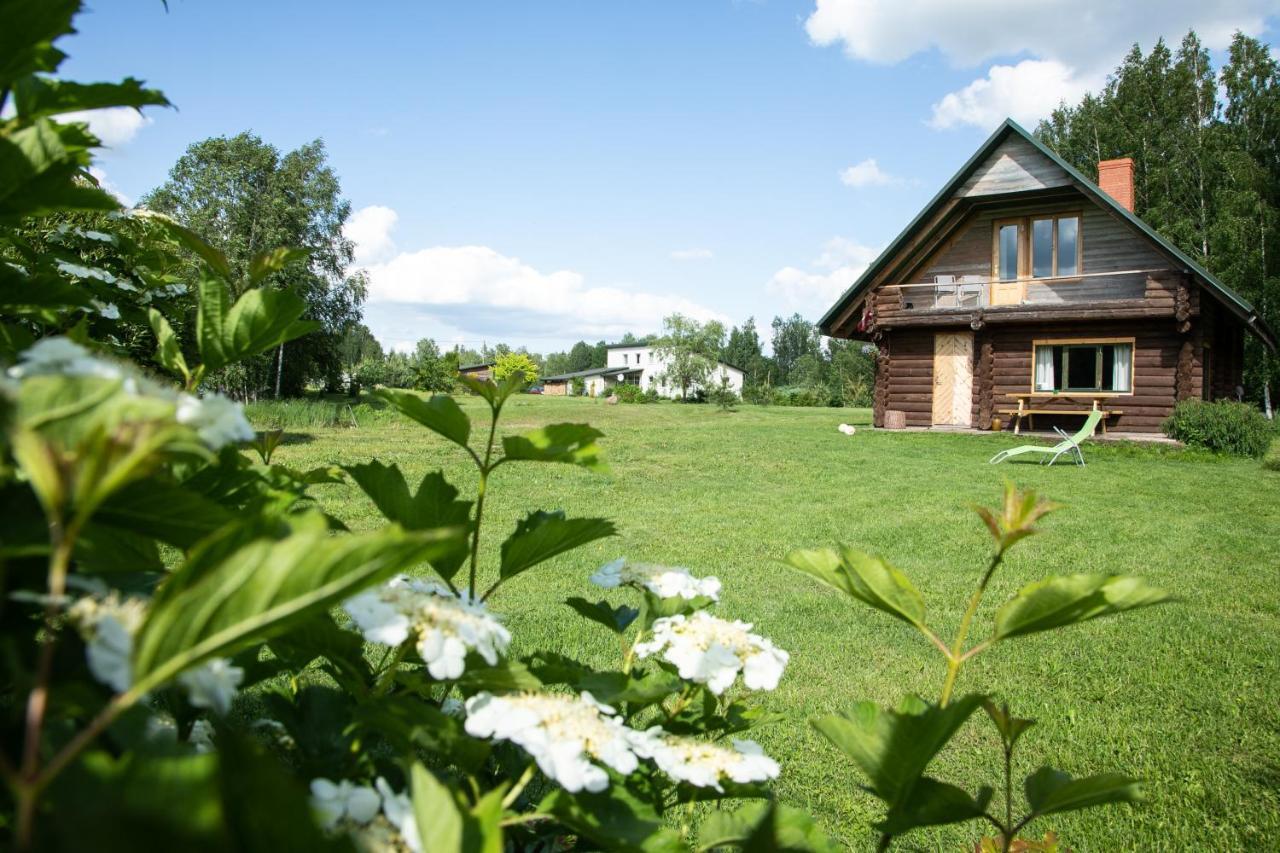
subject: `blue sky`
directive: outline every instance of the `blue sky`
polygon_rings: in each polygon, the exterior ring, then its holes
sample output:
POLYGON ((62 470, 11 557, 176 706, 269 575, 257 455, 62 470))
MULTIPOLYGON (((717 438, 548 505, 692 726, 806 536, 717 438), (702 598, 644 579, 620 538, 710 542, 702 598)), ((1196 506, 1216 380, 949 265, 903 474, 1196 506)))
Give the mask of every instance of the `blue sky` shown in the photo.
POLYGON ((1006 114, 1031 125, 1058 101, 1098 86, 1134 40, 1147 47, 1159 33, 1175 41, 1193 25, 1211 47, 1221 47, 1237 27, 1272 42, 1280 0, 1223 0, 1207 9, 1190 0, 1136 0, 1121 7, 1101 0, 1047 0, 1010 16, 1008 2, 932 0, 686 0, 667 2, 249 2, 178 0, 99 0, 64 46, 73 57, 63 70, 73 79, 114 79, 131 73, 164 90, 179 109, 97 116, 95 126, 112 145, 97 167, 115 191, 134 200, 159 183, 188 143, 249 129, 284 151, 321 137, 356 213, 349 229, 373 284, 366 321, 388 347, 431 336, 445 345, 503 341, 545 352, 587 340, 653 331, 672 310, 734 323, 798 311, 815 320, 1006 114))

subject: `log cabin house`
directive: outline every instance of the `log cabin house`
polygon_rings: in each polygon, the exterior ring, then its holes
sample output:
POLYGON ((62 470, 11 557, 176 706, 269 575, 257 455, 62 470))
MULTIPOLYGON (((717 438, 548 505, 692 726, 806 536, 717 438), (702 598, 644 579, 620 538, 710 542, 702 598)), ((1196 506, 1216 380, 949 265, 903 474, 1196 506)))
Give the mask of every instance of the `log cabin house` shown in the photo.
POLYGON ((1012 120, 1005 121, 818 323, 823 335, 872 341, 879 349, 874 398, 875 426, 991 429, 995 418, 1014 428, 1026 421, 1070 426, 1095 407, 1107 411, 1103 426, 1130 432, 1156 432, 1179 400, 1234 398, 1241 382, 1245 334, 1254 334, 1272 351, 1276 340, 1253 307, 1134 215, 1134 167, 1130 158, 1099 163, 1099 183, 1094 184, 1012 120))

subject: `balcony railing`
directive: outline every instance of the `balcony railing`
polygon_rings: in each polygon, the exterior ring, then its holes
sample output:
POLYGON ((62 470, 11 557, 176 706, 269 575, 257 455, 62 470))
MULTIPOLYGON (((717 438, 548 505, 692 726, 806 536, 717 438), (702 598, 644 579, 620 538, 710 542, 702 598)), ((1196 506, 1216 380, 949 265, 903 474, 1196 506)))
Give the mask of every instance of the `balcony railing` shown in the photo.
POLYGON ((923 311, 961 311, 979 308, 1036 305, 1050 306, 1056 304, 1139 299, 1146 295, 1148 276, 1157 273, 1168 273, 1166 269, 1142 269, 1079 274, 1074 276, 1023 278, 1012 280, 1000 280, 980 275, 938 275, 933 282, 905 283, 899 285, 900 305, 904 310, 923 311))

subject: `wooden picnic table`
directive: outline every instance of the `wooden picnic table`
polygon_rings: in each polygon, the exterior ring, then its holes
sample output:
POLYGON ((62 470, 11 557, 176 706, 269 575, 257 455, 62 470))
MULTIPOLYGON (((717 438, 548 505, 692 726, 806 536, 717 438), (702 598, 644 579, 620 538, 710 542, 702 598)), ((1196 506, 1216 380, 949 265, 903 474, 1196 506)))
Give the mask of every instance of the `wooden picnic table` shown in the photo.
POLYGON ((1022 420, 1026 417, 1029 427, 1034 428, 1034 418, 1035 414, 1050 415, 1080 415, 1087 416, 1094 411, 1103 411, 1103 417, 1101 421, 1103 435, 1107 432, 1106 423, 1108 417, 1122 415, 1122 410, 1103 408, 1103 403, 1115 396, 1106 394, 1084 394, 1048 395, 1029 392, 1006 393, 1007 397, 1017 400, 1017 408, 1000 409, 999 412, 1015 418, 1014 434, 1019 434, 1022 420), (1085 406, 1087 401, 1088 408, 1061 409, 1045 408, 1054 404, 1064 404, 1078 406, 1085 406))

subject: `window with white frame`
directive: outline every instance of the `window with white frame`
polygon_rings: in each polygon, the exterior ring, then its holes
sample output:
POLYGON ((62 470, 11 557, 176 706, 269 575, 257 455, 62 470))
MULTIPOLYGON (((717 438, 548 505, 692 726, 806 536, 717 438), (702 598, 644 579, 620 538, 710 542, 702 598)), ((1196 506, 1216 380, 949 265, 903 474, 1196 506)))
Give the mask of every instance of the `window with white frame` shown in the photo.
POLYGON ((1109 340, 1064 340, 1036 341, 1033 345, 1033 388, 1036 393, 1133 393, 1133 340, 1109 340))

